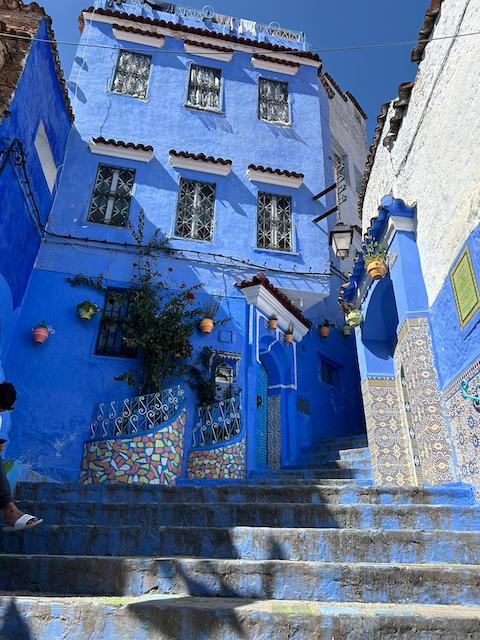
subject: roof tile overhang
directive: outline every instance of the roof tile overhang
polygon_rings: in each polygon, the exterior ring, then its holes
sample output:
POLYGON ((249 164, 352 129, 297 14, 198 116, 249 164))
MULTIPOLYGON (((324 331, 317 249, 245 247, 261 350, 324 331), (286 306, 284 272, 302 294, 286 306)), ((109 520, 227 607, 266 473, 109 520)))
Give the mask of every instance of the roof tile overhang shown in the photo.
POLYGON ((264 273, 260 273, 249 280, 244 280, 235 284, 237 287, 242 290, 248 301, 256 306, 268 316, 276 311, 281 328, 286 332, 293 325, 295 338, 300 341, 312 326, 312 322, 303 315, 303 314, 283 292, 272 284, 264 273), (281 313, 283 308, 287 313, 281 313), (266 291, 270 295, 264 295, 266 291))
POLYGON ((187 34, 194 34, 204 38, 208 38, 238 45, 242 47, 249 47, 259 49, 267 50, 274 53, 283 53, 289 56, 289 59, 295 58, 300 62, 318 67, 321 66, 321 60, 317 53, 295 49, 267 42, 263 42, 246 38, 239 37, 231 34, 225 34, 200 28, 192 27, 186 25, 164 20, 151 18, 128 13, 115 11, 109 9, 95 8, 91 6, 82 12, 79 18, 80 30, 83 30, 85 16, 89 15, 92 18, 110 18, 112 23, 114 21, 126 21, 166 29, 178 33, 178 37, 184 37, 184 39, 189 39, 187 34), (187 37, 182 36, 184 33, 187 37))
POLYGON ((103 137, 97 137, 90 140, 89 147, 93 154, 94 153, 114 157, 121 158, 143 162, 148 162, 153 158, 154 148, 150 145, 145 145, 131 142, 127 142, 111 139, 106 139, 103 137))
POLYGON ((226 62, 230 62, 233 57, 234 50, 230 48, 219 46, 193 39, 186 39, 184 42, 185 51, 190 54, 209 58, 226 62))
POLYGON ((112 26, 113 34, 116 39, 135 43, 160 48, 164 46, 165 38, 154 31, 135 28, 118 24, 113 24, 112 26))
POLYGON ((265 167, 261 165, 250 164, 247 169, 247 176, 249 180, 264 183, 293 188, 298 188, 303 184, 304 174, 290 171, 285 169, 276 169, 269 167, 265 167))
POLYGON ((354 95, 349 91, 343 91, 341 88, 331 75, 327 72, 322 72, 320 69, 318 74, 321 82, 325 89, 330 100, 333 99, 337 93, 344 102, 351 101, 354 106, 362 117, 366 120, 369 118, 354 95))
POLYGON ((254 68, 290 75, 296 75, 300 68, 300 64, 287 59, 284 60, 260 54, 254 54, 252 57, 251 62, 254 68))
POLYGON ((170 164, 177 169, 184 169, 203 172, 223 176, 229 175, 233 164, 231 160, 209 156, 202 153, 197 154, 188 152, 171 149, 169 153, 170 164))
MULTIPOLYGON (((49 43, 57 79, 63 95, 65 105, 70 121, 74 122, 74 116, 68 93, 67 87, 61 65, 52 24, 52 20, 36 2, 26 5, 20 0, 0 0, 0 20, 3 24, 2 32, 32 38, 37 34, 42 19, 46 19, 49 43)), ((0 36, 0 122, 8 109, 8 108, 22 74, 26 58, 30 50, 32 43, 32 39, 10 39, 6 36, 0 36)))

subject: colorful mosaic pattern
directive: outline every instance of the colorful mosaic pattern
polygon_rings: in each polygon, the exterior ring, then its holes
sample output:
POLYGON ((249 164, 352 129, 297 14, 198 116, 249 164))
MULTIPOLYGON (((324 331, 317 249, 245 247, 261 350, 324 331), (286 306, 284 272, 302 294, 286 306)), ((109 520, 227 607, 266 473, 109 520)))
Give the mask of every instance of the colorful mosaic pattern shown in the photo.
POLYGON ((434 357, 428 319, 424 317, 406 318, 399 332, 397 345, 394 358, 396 371, 400 382, 400 371, 403 366, 404 380, 409 400, 409 409, 417 447, 419 460, 417 462, 420 466, 424 482, 431 485, 443 484, 455 481, 452 445, 443 405, 434 357))
POLYGON ((402 486, 416 485, 413 462, 403 418, 396 380, 392 378, 368 378, 362 381, 362 390, 367 428, 368 440, 374 478, 377 485, 402 486))
POLYGON ((192 479, 244 479, 245 475, 246 444, 244 438, 243 440, 233 444, 213 449, 200 451, 192 451, 188 457, 187 478, 192 479))
POLYGON ((184 409, 175 420, 167 425, 163 425, 156 431, 131 437, 85 442, 80 481, 85 484, 112 483, 174 485, 177 477, 181 474, 186 416, 184 409))
POLYGON ((472 400, 463 398, 460 389, 461 380, 467 380, 469 384, 469 392, 474 395, 480 395, 480 358, 474 364, 464 371, 445 389, 444 396, 448 419, 451 425, 453 442, 456 450, 458 469, 460 480, 474 486, 478 499, 480 499, 480 412, 476 409, 472 400))

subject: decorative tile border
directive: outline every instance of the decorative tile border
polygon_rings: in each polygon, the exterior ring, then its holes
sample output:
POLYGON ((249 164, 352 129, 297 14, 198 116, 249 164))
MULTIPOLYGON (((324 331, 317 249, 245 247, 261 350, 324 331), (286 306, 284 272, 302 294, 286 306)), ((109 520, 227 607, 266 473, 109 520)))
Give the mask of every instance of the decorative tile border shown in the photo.
POLYGON ((185 408, 168 426, 162 425, 159 430, 135 436, 88 442, 84 443, 84 449, 80 482, 86 484, 110 483, 174 485, 177 477, 181 474, 186 416, 185 408))
POLYGON ((444 390, 443 393, 444 399, 446 400, 454 396, 458 392, 460 387, 460 383, 464 380, 471 381, 480 374, 480 358, 479 358, 471 364, 451 381, 444 390))
POLYGON ((233 444, 218 448, 200 451, 194 451, 189 454, 187 469, 187 478, 192 479, 244 479, 246 467, 246 443, 245 439, 233 444))

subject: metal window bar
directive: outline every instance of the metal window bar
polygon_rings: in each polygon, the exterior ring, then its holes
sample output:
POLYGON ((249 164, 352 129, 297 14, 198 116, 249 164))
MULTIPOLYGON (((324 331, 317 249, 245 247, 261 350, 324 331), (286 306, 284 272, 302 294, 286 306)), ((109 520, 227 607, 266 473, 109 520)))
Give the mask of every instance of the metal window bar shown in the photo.
POLYGON ((289 124, 290 120, 289 105, 288 83, 280 81, 263 78, 259 78, 259 94, 258 115, 260 119, 269 122, 283 124, 289 124))
POLYGON ((187 104, 198 108, 216 111, 220 110, 221 88, 221 70, 214 68, 192 64, 190 68, 190 72, 188 94, 187 104))
POLYGON ((188 180, 182 178, 180 182, 179 197, 177 208, 177 216, 175 230, 175 235, 200 240, 211 241, 213 232, 214 212, 216 185, 211 183, 204 183, 188 180))
POLYGON ((132 358, 137 357, 137 351, 127 346, 123 339, 122 323, 128 315, 130 304, 129 295, 124 289, 107 289, 104 306, 100 323, 100 327, 96 349, 96 354, 101 355, 132 358))
POLYGON ((230 440, 240 434, 241 430, 241 394, 237 394, 231 398, 223 400, 208 406, 198 408, 198 421, 192 432, 192 448, 197 448, 212 445, 230 440))
POLYGON ((126 169, 100 164, 98 168, 90 205, 88 219, 91 222, 116 226, 123 227, 127 226, 129 215, 130 203, 135 177, 135 170, 131 169, 126 169))
POLYGON ((184 400, 184 389, 179 385, 170 388, 157 393, 116 401, 101 403, 95 406, 93 417, 90 427, 90 439, 104 439, 146 432, 157 427, 172 418, 180 409, 184 400))
POLYGON ((151 68, 152 56, 123 50, 118 54, 117 64, 112 84, 112 91, 123 94, 142 99, 146 98, 151 68))
POLYGON ((278 196, 259 192, 258 197, 257 230, 257 247, 282 251, 292 251, 292 232, 291 199, 289 196, 278 196))

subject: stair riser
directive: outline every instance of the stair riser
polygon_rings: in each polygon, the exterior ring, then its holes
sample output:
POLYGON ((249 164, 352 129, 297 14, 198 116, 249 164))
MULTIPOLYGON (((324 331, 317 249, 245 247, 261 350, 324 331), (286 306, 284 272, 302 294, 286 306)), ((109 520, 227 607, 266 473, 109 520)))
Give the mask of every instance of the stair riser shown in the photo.
POLYGON ((370 461, 358 461, 332 460, 321 462, 303 457, 298 463, 284 467, 281 472, 293 470, 314 470, 320 467, 335 470, 351 470, 354 474, 361 473, 371 473, 371 466, 370 461))
MULTIPOLYGON (((457 532, 453 535, 449 532, 395 531, 323 530, 262 529, 237 527, 233 529, 185 527, 163 527, 154 531, 145 531, 138 527, 123 527, 112 530, 106 527, 90 527, 80 526, 51 527, 45 526, 31 534, 3 537, 1 548, 4 553, 19 554, 125 556, 135 557, 144 556, 166 557, 171 556, 182 556, 212 558, 261 560, 280 559, 332 562, 377 562, 426 563, 443 562, 471 564, 480 564, 480 537, 474 532, 457 532)), ((3 556, 1 563, 8 563, 9 559, 3 556)))
POLYGON ((300 460, 307 462, 314 462, 318 464, 318 466, 325 466, 325 463, 338 461, 348 463, 352 466, 356 466, 360 464, 371 464, 371 459, 369 453, 347 453, 332 451, 334 452, 310 452, 302 453, 299 457, 300 460))
POLYGON ((139 596, 152 593, 213 597, 286 600, 313 600, 343 602, 365 602, 405 604, 480 604, 480 568, 461 567, 451 568, 414 566, 410 567, 359 565, 337 565, 313 563, 258 562, 218 560, 168 559, 70 558, 36 558, 34 563, 20 562, 15 566, 0 567, 0 589, 12 591, 31 588, 32 582, 40 593, 61 593, 65 595, 139 596))
POLYGON ((259 479, 280 479, 287 483, 293 480, 311 480, 334 479, 351 479, 359 481, 364 480, 368 480, 372 477, 370 470, 354 469, 331 469, 319 470, 315 468, 307 468, 274 471, 262 472, 253 472, 251 475, 252 480, 259 479))
POLYGON ((30 512, 34 509, 44 520, 46 524, 94 524, 115 526, 126 525, 141 525, 147 528, 156 528, 160 526, 185 526, 226 527, 243 526, 337 528, 411 529, 480 530, 480 512, 478 507, 458 507, 414 505, 410 506, 356 505, 258 504, 168 504, 164 505, 100 504, 89 502, 79 506, 66 503, 19 503, 22 509, 30 512))
POLYGON ((478 638, 479 618, 471 616, 463 619, 439 620, 411 614, 407 611, 395 617, 379 605, 369 616, 353 610, 344 613, 334 607, 324 606, 320 614, 312 614, 308 603, 277 603, 272 610, 253 614, 241 609, 216 609, 207 605, 193 609, 182 606, 181 601, 168 607, 148 602, 113 607, 108 604, 37 602, 27 598, 16 599, 13 610, 10 599, 6 598, 0 605, 0 620, 5 626, 8 619, 9 639, 24 640, 26 625, 36 640, 84 640, 88 638, 95 640, 127 639, 144 640, 195 640, 211 638, 219 640, 264 640, 268 638, 306 640, 396 640, 400 638, 415 640, 474 640, 478 638), (12 619, 12 610, 19 616, 12 619))
POLYGON ((52 501, 75 502, 79 501, 140 503, 153 502, 160 504, 184 502, 200 503, 211 502, 242 503, 260 503, 278 502, 346 504, 364 503, 377 504, 445 504, 468 505, 474 504, 473 491, 469 488, 449 488, 434 490, 410 489, 384 489, 369 487, 361 488, 353 486, 340 487, 307 485, 303 486, 269 486, 233 485, 220 487, 138 487, 115 485, 86 485, 65 486, 53 483, 49 485, 39 484, 22 487, 19 493, 19 499, 35 502, 52 501))

